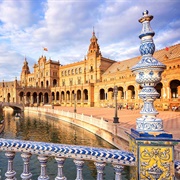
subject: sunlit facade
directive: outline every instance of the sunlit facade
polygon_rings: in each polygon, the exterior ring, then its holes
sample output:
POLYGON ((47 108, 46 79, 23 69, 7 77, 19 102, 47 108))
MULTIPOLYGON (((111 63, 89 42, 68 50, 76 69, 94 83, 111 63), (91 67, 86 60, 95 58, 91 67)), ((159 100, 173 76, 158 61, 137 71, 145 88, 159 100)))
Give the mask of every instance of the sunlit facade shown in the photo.
MULTIPOLYGON (((135 82, 135 77, 131 71, 131 67, 135 65, 140 60, 141 56, 134 57, 130 59, 121 61, 116 61, 103 57, 101 53, 97 38, 93 32, 87 54, 84 59, 74 63, 66 65, 61 65, 59 61, 47 60, 45 56, 40 57, 36 64, 33 67, 33 72, 30 72, 27 59, 25 58, 21 73, 20 80, 19 82, 16 78, 13 82, 8 82, 4 81, 0 83, 0 101, 5 102, 11 102, 28 106, 41 106, 45 104, 51 104, 65 106, 74 106, 75 102, 77 106, 86 107, 114 107, 114 97, 113 92, 114 86, 118 86, 118 105, 122 105, 125 108, 139 108, 142 106, 142 102, 138 95, 141 89, 141 87, 135 82)), ((167 67, 163 73, 161 83, 156 85, 156 89, 160 95, 158 99, 154 102, 157 109, 167 110, 167 109, 180 106, 180 44, 177 44, 170 47, 159 50, 154 53, 154 57, 165 64, 167 67)))

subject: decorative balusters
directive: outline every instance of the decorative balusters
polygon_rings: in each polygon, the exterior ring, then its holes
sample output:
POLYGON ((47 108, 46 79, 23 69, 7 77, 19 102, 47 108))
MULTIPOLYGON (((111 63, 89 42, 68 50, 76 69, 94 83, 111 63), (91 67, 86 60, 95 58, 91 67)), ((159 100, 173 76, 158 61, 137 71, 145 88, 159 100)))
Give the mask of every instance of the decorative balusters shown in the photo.
MULTIPOLYGON (((74 162, 76 166, 77 172, 76 180, 83 180, 82 172, 84 161, 99 161, 95 163, 97 171, 97 180, 103 180, 103 171, 106 163, 116 164, 115 168, 116 180, 117 180, 120 175, 119 174, 118 165, 129 166, 136 166, 135 160, 135 156, 131 153, 119 150, 91 147, 74 145, 67 145, 43 142, 26 141, 20 140, 10 139, 6 139, 0 138, 0 151, 5 151, 5 154, 8 160, 8 169, 5 174, 6 180, 16 180, 15 176, 16 172, 13 169, 13 161, 16 152, 20 153, 23 160, 23 168, 22 173, 19 178, 24 180, 28 180, 32 179, 32 175, 29 169, 31 154, 37 155, 37 159, 39 160, 40 164, 41 171, 39 177, 36 179, 41 180, 48 180, 51 178, 47 174, 46 169, 47 167, 48 157, 54 157, 57 162, 58 167, 58 171, 57 176, 53 179, 58 180, 67 180, 63 173, 63 166, 66 158, 74 158, 74 162), (64 157, 60 157, 60 154, 64 154, 64 157), (11 151, 13 147, 13 152, 11 151), (78 152, 78 157, 76 156, 78 152), (75 159, 79 157, 82 158, 75 159)), ((21 162, 17 162, 18 164, 21 162)))
POLYGON ((113 164, 114 169, 115 173, 115 180, 122 180, 122 173, 124 169, 124 166, 119 165, 117 164, 113 164))
POLYGON ((49 177, 46 172, 46 166, 48 158, 49 157, 45 156, 40 155, 39 157, 38 155, 38 159, 40 163, 41 167, 41 173, 39 177, 38 176, 38 180, 49 180, 49 177))
POLYGON ((75 159, 74 162, 77 168, 77 173, 76 180, 83 180, 82 174, 82 170, 84 163, 84 161, 75 159))
POLYGON ((106 163, 104 162, 96 162, 93 164, 95 164, 97 171, 97 180, 103 180, 103 172, 106 165, 106 163))
POLYGON ((29 163, 31 156, 31 154, 29 153, 22 153, 21 156, 24 162, 23 174, 22 172, 21 177, 23 180, 31 180, 29 179, 33 176, 32 175, 29 170, 29 163))
POLYGON ((5 174, 6 180, 16 180, 15 176, 16 174, 16 173, 13 168, 13 160, 15 156, 15 152, 6 152, 5 155, 8 159, 8 163, 7 172, 5 174))
POLYGON ((63 165, 65 161, 65 158, 59 157, 55 157, 56 160, 58 165, 58 174, 56 178, 54 179, 57 180, 66 180, 66 178, 63 173, 63 165))

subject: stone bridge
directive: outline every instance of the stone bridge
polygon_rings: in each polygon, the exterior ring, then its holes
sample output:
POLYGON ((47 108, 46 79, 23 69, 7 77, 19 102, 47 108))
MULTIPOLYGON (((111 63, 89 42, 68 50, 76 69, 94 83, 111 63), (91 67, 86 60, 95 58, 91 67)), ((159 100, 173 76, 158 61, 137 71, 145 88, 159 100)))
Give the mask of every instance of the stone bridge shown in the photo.
POLYGON ((3 107, 7 106, 10 107, 15 110, 19 110, 23 111, 24 109, 24 108, 23 104, 19 104, 10 102, 1 102, 0 105, 3 107))

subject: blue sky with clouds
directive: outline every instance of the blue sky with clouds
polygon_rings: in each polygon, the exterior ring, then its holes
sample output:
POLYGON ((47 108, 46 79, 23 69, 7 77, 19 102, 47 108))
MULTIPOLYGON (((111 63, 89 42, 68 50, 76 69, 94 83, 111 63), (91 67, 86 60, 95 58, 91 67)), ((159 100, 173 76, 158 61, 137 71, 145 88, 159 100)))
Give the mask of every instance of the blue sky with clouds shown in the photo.
POLYGON ((103 56, 118 61, 134 57, 140 55, 139 50, 140 40, 138 37, 143 26, 138 21, 142 16, 142 12, 147 9, 154 18, 151 22, 151 27, 155 32, 154 41, 156 46, 156 50, 162 49, 168 46, 180 43, 180 0, 92 0, 0 0, 0 81, 13 81, 16 76, 19 81, 21 71, 25 55, 29 64, 31 71, 34 64, 42 54, 46 55, 47 59, 51 58, 53 60, 59 61, 63 65, 83 60, 87 52, 92 35, 93 27, 97 36, 101 51, 103 56), (43 51, 43 47, 48 47, 48 52, 43 51))

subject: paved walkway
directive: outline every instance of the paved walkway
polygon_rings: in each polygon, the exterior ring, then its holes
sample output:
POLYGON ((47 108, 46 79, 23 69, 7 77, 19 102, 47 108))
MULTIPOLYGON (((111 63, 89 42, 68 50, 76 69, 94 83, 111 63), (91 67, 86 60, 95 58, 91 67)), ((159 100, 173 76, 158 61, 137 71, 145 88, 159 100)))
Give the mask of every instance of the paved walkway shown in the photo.
MULTIPOLYGON (((166 111, 157 111, 160 113, 156 116, 163 120, 164 130, 167 132, 172 133, 174 138, 176 138, 180 139, 180 112, 166 111)), ((115 109, 113 108, 103 108, 85 107, 77 107, 77 113, 83 114, 86 115, 92 115, 93 117, 97 117, 101 118, 102 117, 110 121, 113 121, 113 118, 115 114, 115 109)), ((128 129, 135 128, 136 126, 136 118, 141 117, 140 110, 131 110, 121 109, 123 110, 118 110, 119 124, 120 125, 128 129)), ((75 111, 74 110, 74 107, 68 107, 56 106, 53 108, 71 112, 75 111)))

